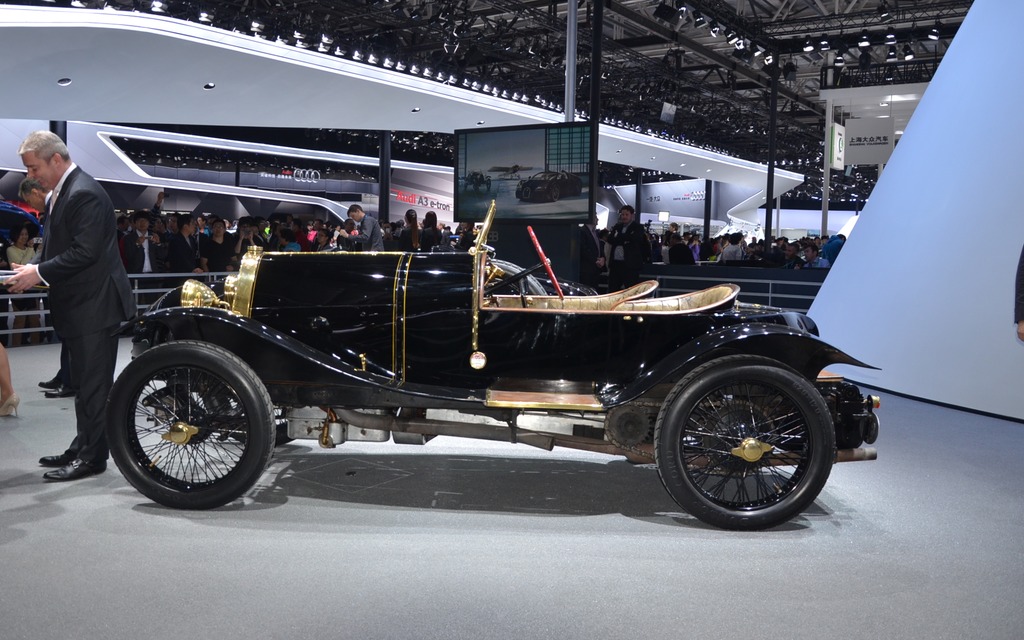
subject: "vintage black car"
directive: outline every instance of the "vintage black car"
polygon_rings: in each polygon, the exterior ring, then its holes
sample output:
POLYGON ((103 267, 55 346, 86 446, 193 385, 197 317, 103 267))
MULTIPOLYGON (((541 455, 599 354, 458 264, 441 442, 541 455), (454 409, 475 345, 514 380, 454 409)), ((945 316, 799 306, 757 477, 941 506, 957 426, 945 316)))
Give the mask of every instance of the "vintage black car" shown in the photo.
POLYGON ((823 488, 834 462, 873 459, 878 426, 874 398, 863 396, 855 385, 821 371, 832 363, 867 366, 816 337, 814 323, 804 315, 737 302, 738 287, 727 283, 685 295, 655 297, 656 281, 603 295, 573 296, 549 295, 530 277, 543 268, 557 292, 557 282, 537 240, 538 264, 529 269, 499 265, 485 242, 494 212, 494 205, 469 253, 248 253, 221 293, 194 280, 166 296, 132 324, 137 355, 117 378, 109 400, 109 439, 113 458, 128 481, 148 498, 169 507, 199 509, 218 507, 239 498, 259 480, 280 440, 308 437, 329 448, 353 439, 422 444, 436 435, 505 440, 551 450, 555 445, 624 456, 637 463, 656 463, 664 488, 684 509, 705 522, 731 529, 760 529, 783 523, 809 506, 823 488))
POLYGON ((564 196, 577 196, 582 193, 583 183, 581 178, 575 174, 567 171, 543 171, 533 175, 517 184, 515 195, 517 199, 525 201, 547 201, 552 202, 557 201, 564 196))

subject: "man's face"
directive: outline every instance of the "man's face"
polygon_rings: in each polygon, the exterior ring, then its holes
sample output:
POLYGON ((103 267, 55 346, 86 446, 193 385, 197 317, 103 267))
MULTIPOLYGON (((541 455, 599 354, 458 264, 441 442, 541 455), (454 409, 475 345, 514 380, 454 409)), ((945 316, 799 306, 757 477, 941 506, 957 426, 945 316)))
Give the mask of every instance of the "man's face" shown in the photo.
POLYGON ((355 210, 350 215, 351 219, 355 220, 357 223, 362 221, 363 217, 365 216, 365 212, 360 210, 355 210))
POLYGON ((797 247, 792 244, 787 244, 785 247, 785 257, 788 259, 792 259, 796 257, 797 253, 797 247))
POLYGON ((37 180, 48 192, 53 190, 63 175, 67 167, 60 155, 55 153, 49 159, 39 158, 33 150, 21 155, 23 163, 27 170, 28 177, 37 180))
POLYGON ((633 219, 633 215, 628 209, 624 209, 619 211, 619 222, 623 224, 623 225, 627 225, 631 223, 633 219))
POLYGON ((134 222, 134 226, 137 232, 141 235, 145 235, 148 233, 150 222, 148 218, 140 218, 134 222))
POLYGON ((37 189, 32 189, 25 197, 28 204, 34 209, 40 212, 43 212, 45 208, 45 193, 37 189))

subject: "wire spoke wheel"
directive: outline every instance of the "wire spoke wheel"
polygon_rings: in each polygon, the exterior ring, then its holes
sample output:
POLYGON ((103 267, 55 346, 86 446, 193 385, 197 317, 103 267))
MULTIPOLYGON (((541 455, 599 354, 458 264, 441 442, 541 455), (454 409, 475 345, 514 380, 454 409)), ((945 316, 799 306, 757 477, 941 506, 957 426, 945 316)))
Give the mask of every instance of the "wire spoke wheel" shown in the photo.
POLYGON ((657 458, 662 482, 680 505, 705 522, 726 528, 743 529, 767 528, 786 521, 807 507, 816 498, 829 475, 834 454, 834 435, 830 418, 822 397, 811 383, 794 372, 770 360, 733 355, 702 366, 684 378, 667 398, 656 427, 657 458))
POLYGON ((179 508, 210 508, 229 503, 250 488, 264 470, 272 452, 275 433, 273 406, 265 389, 249 366, 229 352, 209 344, 183 342, 160 345, 133 361, 116 381, 110 400, 111 425, 108 431, 112 455, 128 481, 146 496, 163 505, 179 508))

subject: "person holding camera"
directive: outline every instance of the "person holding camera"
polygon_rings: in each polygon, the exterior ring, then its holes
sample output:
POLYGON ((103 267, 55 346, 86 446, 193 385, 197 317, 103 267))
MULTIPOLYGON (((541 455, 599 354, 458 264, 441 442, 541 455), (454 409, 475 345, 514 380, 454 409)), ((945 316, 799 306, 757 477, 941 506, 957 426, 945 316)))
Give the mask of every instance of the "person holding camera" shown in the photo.
POLYGON ((131 218, 132 227, 122 240, 126 271, 131 274, 156 273, 164 270, 164 262, 166 258, 166 245, 162 241, 160 235, 150 230, 151 219, 148 211, 136 211, 131 218))

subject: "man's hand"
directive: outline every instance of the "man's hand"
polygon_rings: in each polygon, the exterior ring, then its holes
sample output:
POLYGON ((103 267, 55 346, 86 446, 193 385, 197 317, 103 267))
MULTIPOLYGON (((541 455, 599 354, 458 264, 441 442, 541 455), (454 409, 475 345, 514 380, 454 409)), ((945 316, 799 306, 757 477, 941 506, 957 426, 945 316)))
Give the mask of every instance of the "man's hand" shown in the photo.
POLYGON ((33 264, 23 265, 12 263, 12 268, 16 273, 4 282, 9 292, 14 293, 21 293, 41 283, 43 279, 39 276, 37 265, 33 264))

